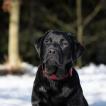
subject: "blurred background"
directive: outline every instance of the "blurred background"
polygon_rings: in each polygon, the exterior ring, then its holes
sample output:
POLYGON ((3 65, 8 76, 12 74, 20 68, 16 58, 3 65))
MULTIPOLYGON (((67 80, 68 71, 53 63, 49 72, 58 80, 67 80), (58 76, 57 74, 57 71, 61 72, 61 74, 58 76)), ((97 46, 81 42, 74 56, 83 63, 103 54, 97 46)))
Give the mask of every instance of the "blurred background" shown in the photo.
MULTIPOLYGON (((89 72, 97 72, 98 74, 98 71, 93 71, 99 69, 104 73, 101 74, 105 75, 106 67, 105 69, 106 59, 106 0, 0 0, 0 73, 1 75, 5 75, 13 73, 18 74, 22 74, 27 71, 36 71, 36 65, 37 67, 40 62, 38 55, 34 47, 34 40, 35 40, 41 36, 43 36, 46 31, 52 29, 57 29, 62 31, 71 32, 75 35, 79 42, 83 44, 86 48, 84 53, 82 57, 78 60, 77 66, 83 66, 82 68, 83 70, 84 66, 88 66, 91 71, 89 72)), ((102 105, 96 102, 97 106, 105 106, 106 102, 102 101, 102 105)), ((3 82, 4 88, 2 89, 5 89, 5 84, 8 84, 3 82)), ((83 82, 86 78, 81 77, 83 82)), ((32 85, 30 85, 30 90, 28 91, 31 91, 32 85)), ((86 73, 92 75, 86 71, 85 71, 85 75, 86 73)), ((105 79, 106 81, 106 78, 102 76, 103 80, 105 79)), ((105 91, 105 95, 106 94, 106 90, 102 92, 104 94, 105 91)), ((30 100, 30 97, 28 96, 27 100, 30 100)), ((102 86, 106 87, 103 82, 102 86)), ((0 98, 4 97, 4 93, 0 98)), ((106 96, 103 96, 105 99, 106 101, 106 96)), ((3 103, 5 104, 5 98, 3 103)), ((95 102, 94 104, 91 106, 95 106, 95 102)), ((11 106, 13 105, 9 102, 11 106)), ((7 106, 5 105, 1 104, 3 105, 1 106, 7 106)), ((34 78, 31 81, 33 82, 34 78)), ((100 85, 97 85, 95 88, 100 85)), ((90 98, 87 95, 88 99, 90 98)), ((101 94, 100 90, 99 94, 101 94)), ((99 96, 101 99, 100 95, 99 96)))
POLYGON ((84 65, 89 63, 92 62, 96 64, 100 64, 101 63, 106 64, 106 55, 105 57, 106 51, 106 4, 106 0, 29 0, 0 0, 0 63, 2 63, 6 62, 11 54, 9 54, 9 41, 10 42, 14 41, 10 39, 14 39, 18 40, 15 44, 10 46, 16 46, 20 60, 29 62, 30 63, 36 65, 38 65, 39 61, 39 59, 33 45, 33 39, 37 38, 44 35, 44 31, 45 32, 50 29, 56 29, 69 32, 73 32, 80 42, 83 43, 86 48, 82 61, 84 65), (17 45, 16 43, 18 43, 18 47, 17 49, 17 45), (18 5, 16 6, 11 6, 13 5, 18 5), (19 31, 14 31, 14 30, 18 30, 19 31), (14 38, 11 34, 13 34, 14 38), (16 2, 18 3, 13 3, 16 2))

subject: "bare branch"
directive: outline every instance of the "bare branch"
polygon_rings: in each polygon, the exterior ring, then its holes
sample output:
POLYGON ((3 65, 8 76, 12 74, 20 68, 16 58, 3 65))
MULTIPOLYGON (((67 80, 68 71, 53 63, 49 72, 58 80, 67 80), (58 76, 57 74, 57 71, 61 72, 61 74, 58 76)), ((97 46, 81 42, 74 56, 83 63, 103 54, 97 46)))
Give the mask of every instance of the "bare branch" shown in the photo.
MULTIPOLYGON (((43 10, 43 12, 45 12, 46 15, 44 17, 48 21, 49 21, 49 26, 50 24, 53 25, 53 24, 56 24, 61 27, 63 30, 66 30, 66 31, 72 31, 74 34, 76 31, 75 31, 75 28, 73 27, 73 25, 71 25, 71 23, 67 23, 67 24, 63 22, 62 20, 58 19, 58 17, 56 16, 56 14, 53 14, 53 13, 51 14, 51 12, 47 9, 45 7, 42 6, 42 10, 43 10), (51 15, 50 14, 51 14, 51 15)), ((45 24, 47 27, 48 25, 46 23, 45 24)))
POLYGON ((74 27, 69 24, 71 23, 67 24, 60 20, 58 18, 55 14, 50 15, 52 16, 48 15, 46 15, 46 19, 50 22, 48 23, 56 24, 62 28, 64 29, 62 30, 71 31, 74 33, 76 32, 74 28, 72 28, 74 27))
POLYGON ((83 28, 84 27, 89 24, 90 21, 94 19, 94 18, 99 12, 102 8, 101 2, 100 4, 99 2, 95 8, 92 13, 87 16, 83 24, 83 28))

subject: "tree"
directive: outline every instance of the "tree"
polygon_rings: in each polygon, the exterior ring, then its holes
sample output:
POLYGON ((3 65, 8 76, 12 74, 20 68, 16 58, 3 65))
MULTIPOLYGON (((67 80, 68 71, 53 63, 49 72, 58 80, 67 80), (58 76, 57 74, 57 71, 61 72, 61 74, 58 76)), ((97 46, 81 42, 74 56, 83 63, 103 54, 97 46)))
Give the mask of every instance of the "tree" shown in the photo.
POLYGON ((19 20, 20 6, 20 0, 12 0, 11 3, 10 16, 9 31, 9 39, 8 52, 9 64, 13 66, 11 67, 17 68, 19 66, 20 62, 19 51, 19 47, 17 46, 19 46, 18 42, 19 36, 19 20))
POLYGON ((9 18, 9 38, 8 42, 9 40, 8 47, 8 62, 10 69, 10 70, 14 71, 12 70, 17 70, 19 67, 21 62, 19 54, 19 21, 20 7, 20 0, 4 0, 4 2, 3 7, 4 11, 9 12, 10 17, 9 18))
MULTIPOLYGON (((82 18, 82 0, 76 0, 76 8, 77 22, 77 38, 80 43, 83 43, 83 31, 82 18)), ((81 56, 78 62, 78 65, 81 66, 82 65, 81 56)))
MULTIPOLYGON (((77 22, 77 26, 76 24, 77 28, 77 38, 80 43, 83 43, 84 38, 83 40, 83 38, 84 28, 89 24, 91 20, 93 20, 98 13, 101 9, 102 7, 102 2, 103 4, 102 0, 100 0, 100 2, 95 6, 97 7, 95 7, 93 12, 90 13, 92 14, 90 14, 84 19, 83 20, 82 11, 82 0, 76 0, 76 10, 77 22)), ((81 57, 78 62, 78 65, 81 66, 82 64, 81 57)))

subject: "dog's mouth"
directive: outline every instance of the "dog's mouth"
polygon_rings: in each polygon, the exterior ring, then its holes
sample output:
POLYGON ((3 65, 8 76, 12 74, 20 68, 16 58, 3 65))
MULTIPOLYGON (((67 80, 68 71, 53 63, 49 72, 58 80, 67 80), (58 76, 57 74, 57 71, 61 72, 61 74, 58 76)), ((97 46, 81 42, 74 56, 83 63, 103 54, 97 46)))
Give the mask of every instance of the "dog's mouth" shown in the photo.
POLYGON ((45 68, 44 73, 45 75, 50 76, 54 74, 56 74, 57 70, 57 67, 54 65, 50 66, 47 66, 47 68, 45 68))
POLYGON ((43 71, 43 74, 46 78, 54 80, 58 80, 63 79, 68 77, 68 73, 66 73, 65 69, 60 69, 60 68, 53 65, 51 66, 46 66, 45 64, 45 67, 43 71))

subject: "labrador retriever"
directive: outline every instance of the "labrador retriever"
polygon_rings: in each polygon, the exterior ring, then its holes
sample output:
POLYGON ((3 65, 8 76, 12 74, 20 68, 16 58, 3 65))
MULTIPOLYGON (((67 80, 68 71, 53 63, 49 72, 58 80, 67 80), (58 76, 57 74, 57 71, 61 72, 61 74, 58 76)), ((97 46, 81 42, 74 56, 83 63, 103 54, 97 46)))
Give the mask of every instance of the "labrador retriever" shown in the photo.
POLYGON ((49 30, 44 36, 40 38, 35 42, 35 46, 39 55, 41 62, 41 64, 39 65, 35 80, 34 82, 32 94, 32 106, 88 106, 88 104, 85 98, 84 97, 82 89, 80 83, 78 75, 76 71, 73 67, 73 62, 80 56, 81 56, 84 50, 84 48, 75 38, 72 33, 64 32, 56 30, 49 30))

